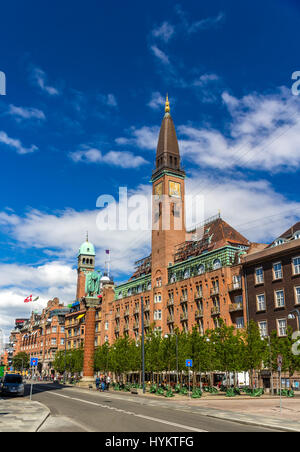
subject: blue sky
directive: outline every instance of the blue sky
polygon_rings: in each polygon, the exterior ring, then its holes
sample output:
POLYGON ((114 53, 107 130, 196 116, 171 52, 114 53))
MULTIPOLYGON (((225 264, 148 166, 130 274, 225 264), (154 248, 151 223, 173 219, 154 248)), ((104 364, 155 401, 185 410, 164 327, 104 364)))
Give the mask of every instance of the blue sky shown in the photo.
POLYGON ((58 1, 17 1, 1 5, 0 30, 0 70, 7 75, 7 96, 0 96, 0 154, 1 158, 0 253, 0 328, 10 328, 13 315, 26 315, 21 301, 32 291, 40 293, 42 301, 57 295, 67 302, 74 296, 76 253, 88 229, 97 249, 98 266, 104 267, 104 249, 111 248, 113 270, 117 279, 122 280, 130 274, 134 261, 149 253, 149 234, 138 235, 128 233, 102 234, 96 228, 96 200, 99 195, 106 193, 117 197, 119 186, 126 186, 132 194, 149 193, 159 127, 162 119, 164 95, 169 92, 172 115, 177 129, 189 193, 203 193, 206 216, 214 215, 220 208, 223 217, 251 240, 269 242, 299 218, 300 127, 298 123, 300 97, 291 95, 292 73, 299 70, 297 33, 300 19, 300 4, 292 0, 239 1, 235 0, 142 2, 58 1))

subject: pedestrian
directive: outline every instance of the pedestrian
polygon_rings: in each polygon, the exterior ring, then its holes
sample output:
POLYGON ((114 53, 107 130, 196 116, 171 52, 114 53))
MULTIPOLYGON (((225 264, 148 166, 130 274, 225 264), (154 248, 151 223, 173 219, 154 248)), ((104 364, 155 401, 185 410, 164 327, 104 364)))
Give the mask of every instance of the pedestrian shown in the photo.
POLYGON ((97 377, 95 382, 96 386, 96 389, 99 390, 100 383, 100 379, 101 378, 97 377))
POLYGON ((101 390, 104 392, 106 388, 104 380, 102 380, 101 385, 101 390))
POLYGON ((111 380, 110 376, 107 376, 106 381, 107 390, 109 391, 110 382, 111 380))

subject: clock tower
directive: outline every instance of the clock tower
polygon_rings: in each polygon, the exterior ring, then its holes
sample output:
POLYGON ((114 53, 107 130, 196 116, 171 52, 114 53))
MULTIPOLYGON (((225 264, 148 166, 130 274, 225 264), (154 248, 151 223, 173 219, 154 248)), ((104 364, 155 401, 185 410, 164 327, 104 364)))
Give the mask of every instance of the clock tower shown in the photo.
POLYGON ((156 156, 156 167, 152 175, 153 192, 152 203, 152 287, 159 287, 168 283, 168 266, 174 263, 174 254, 176 246, 186 241, 185 218, 185 207, 184 203, 185 189, 185 173, 181 166, 181 162, 179 148, 174 124, 170 112, 170 104, 167 96, 165 107, 165 112, 160 131, 156 156))
POLYGON ((86 241, 81 245, 79 250, 78 257, 78 264, 77 271, 78 275, 77 282, 77 293, 76 300, 78 301, 85 296, 85 289, 86 273, 94 272, 95 268, 95 250, 93 244, 89 242, 87 235, 86 241))

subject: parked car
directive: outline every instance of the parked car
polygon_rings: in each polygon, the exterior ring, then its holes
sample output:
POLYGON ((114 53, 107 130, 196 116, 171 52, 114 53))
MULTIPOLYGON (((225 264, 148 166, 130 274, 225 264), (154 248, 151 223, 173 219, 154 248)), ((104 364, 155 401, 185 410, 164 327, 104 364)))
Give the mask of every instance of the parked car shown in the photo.
POLYGON ((9 395, 24 396, 24 385, 23 378, 21 375, 17 374, 6 374, 3 379, 2 381, 1 390, 2 395, 9 395))

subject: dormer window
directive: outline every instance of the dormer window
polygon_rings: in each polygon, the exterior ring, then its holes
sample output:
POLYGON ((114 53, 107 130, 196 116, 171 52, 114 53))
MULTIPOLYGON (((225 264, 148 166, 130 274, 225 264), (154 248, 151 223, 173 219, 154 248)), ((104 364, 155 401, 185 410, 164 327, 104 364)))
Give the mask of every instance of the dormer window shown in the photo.
POLYGON ((287 240, 283 238, 278 238, 276 241, 275 239, 274 246, 279 246, 287 242, 287 240))
POLYGON ((294 240, 296 240, 300 239, 300 231, 296 231, 298 232, 295 232, 293 236, 294 240))

